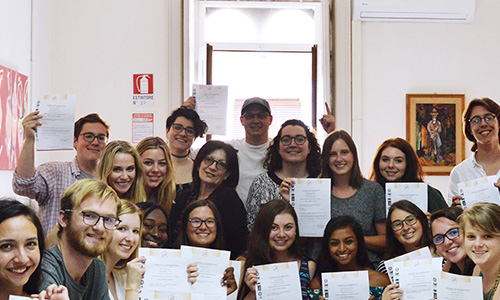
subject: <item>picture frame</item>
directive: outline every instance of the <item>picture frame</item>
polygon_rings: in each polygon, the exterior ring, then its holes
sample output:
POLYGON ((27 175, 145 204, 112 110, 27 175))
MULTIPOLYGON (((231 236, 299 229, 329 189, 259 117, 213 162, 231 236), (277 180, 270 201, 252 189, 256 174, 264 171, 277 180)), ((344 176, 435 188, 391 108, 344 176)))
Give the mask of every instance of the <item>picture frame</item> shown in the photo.
POLYGON ((418 158, 422 165, 424 172, 428 175, 449 175, 453 167, 465 159, 465 145, 464 136, 462 132, 462 117, 464 109, 465 98, 465 94, 406 94, 406 138, 415 150, 418 158))

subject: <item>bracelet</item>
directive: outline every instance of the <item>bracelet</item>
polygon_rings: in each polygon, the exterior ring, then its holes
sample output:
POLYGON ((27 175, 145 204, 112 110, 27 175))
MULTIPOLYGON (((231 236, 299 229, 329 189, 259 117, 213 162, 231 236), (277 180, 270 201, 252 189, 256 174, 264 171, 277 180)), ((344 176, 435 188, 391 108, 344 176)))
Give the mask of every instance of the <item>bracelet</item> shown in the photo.
POLYGON ((139 289, 137 288, 127 288, 129 287, 125 288, 126 293, 128 291, 132 291, 139 292, 139 289))

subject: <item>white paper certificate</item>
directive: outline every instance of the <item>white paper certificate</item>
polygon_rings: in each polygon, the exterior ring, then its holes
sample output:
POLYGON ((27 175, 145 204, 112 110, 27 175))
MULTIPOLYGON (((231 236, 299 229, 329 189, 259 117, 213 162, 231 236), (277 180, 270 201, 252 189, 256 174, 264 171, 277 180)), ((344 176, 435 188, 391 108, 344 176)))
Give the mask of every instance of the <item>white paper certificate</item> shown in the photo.
POLYGON ((32 298, 28 297, 20 296, 10 295, 9 298, 9 300, 32 300, 32 298))
POLYGON ((386 215, 388 215, 389 209, 392 204, 400 200, 407 200, 411 202, 420 208, 424 212, 428 212, 428 187, 426 183, 418 182, 386 182, 386 215))
POLYGON ((226 286, 221 286, 220 282, 226 269, 229 265, 230 252, 226 251, 204 248, 181 246, 181 255, 191 263, 197 263, 199 275, 196 281, 191 288, 192 293, 199 293, 204 295, 206 300, 218 300, 226 298, 227 290, 226 286))
POLYGON ((50 96, 44 96, 44 99, 37 102, 37 110, 39 110, 42 117, 39 122, 43 125, 37 128, 37 135, 36 146, 37 150, 73 150, 75 111, 75 95, 52 95, 50 96))
POLYGON ((424 247, 424 248, 419 249, 394 258, 389 260, 385 260, 384 263, 386 267, 387 272, 390 279, 391 283, 394 283, 394 263, 397 262, 405 261, 410 260, 427 259, 432 258, 432 256, 429 248, 428 247, 424 247))
POLYGON ((331 217, 331 179, 321 178, 293 178, 295 182, 290 191, 290 203, 294 208, 297 214, 301 237, 322 237, 323 235, 324 229, 331 217))
POLYGON ((441 272, 437 282, 437 299, 442 300, 461 300, 482 299, 483 295, 482 284, 482 278, 477 276, 465 276, 453 274, 445 272, 441 272))
POLYGON ((200 116, 200 118, 208 124, 208 134, 226 135, 226 121, 228 101, 228 86, 202 85, 193 84, 193 96, 196 97, 196 110, 200 116))
POLYGON ((238 289, 231 294, 227 296, 227 300, 236 300, 237 298, 238 291, 240 286, 241 270, 242 262, 240 261, 231 260, 229 266, 234 268, 234 275, 236 283, 238 283, 238 289))
POLYGON ((174 295, 179 295, 191 292, 191 286, 187 279, 187 269, 188 261, 181 257, 181 251, 176 249, 139 248, 139 257, 146 257, 145 269, 146 271, 140 289, 140 295, 142 299, 145 299, 152 296, 157 292, 168 293, 174 295))
POLYGON ((442 258, 431 258, 427 259, 411 260, 396 262, 394 264, 394 275, 395 283, 399 284, 399 289, 403 290, 403 295, 402 300, 419 300, 432 299, 434 296, 434 283, 441 272, 442 266, 442 258))
POLYGON ((370 298, 369 287, 369 280, 368 271, 352 271, 349 272, 322 273, 322 282, 323 294, 326 300, 349 299, 358 300, 356 299, 364 300, 370 298))
POLYGON ((462 196, 461 204, 464 209, 471 207, 474 203, 481 202, 487 202, 496 203, 500 205, 500 196, 498 188, 493 185, 497 181, 498 177, 494 175, 492 176, 484 177, 460 183, 458 183, 459 194, 462 196))
POLYGON ((297 262, 288 262, 286 263, 280 263, 257 266, 255 266, 258 272, 258 281, 256 285, 256 300, 281 300, 285 299, 290 300, 302 300, 299 273, 297 262))

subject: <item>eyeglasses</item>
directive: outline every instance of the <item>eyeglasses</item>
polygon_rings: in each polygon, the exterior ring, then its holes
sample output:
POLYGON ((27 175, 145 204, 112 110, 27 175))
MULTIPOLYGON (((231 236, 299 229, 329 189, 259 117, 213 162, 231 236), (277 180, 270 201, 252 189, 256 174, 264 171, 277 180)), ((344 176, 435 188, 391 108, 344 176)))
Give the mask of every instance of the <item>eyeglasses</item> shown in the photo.
POLYGON ((106 143, 108 139, 108 137, 107 136, 103 134, 99 135, 96 135, 92 133, 84 133, 79 135, 84 137, 83 138, 86 142, 91 143, 97 138, 98 142, 101 143, 106 143))
POLYGON ((295 141, 296 145, 302 145, 306 142, 307 138, 306 136, 302 135, 298 135, 293 137, 286 135, 282 137, 281 137, 280 141, 284 146, 288 146, 291 145, 293 139, 295 141))
POLYGON ((412 214, 408 216, 403 220, 396 220, 391 223, 391 226, 394 231, 398 231, 402 229, 403 227, 403 222, 405 223, 409 226, 416 224, 417 220, 418 220, 416 215, 414 214, 412 214))
POLYGON ((491 114, 486 114, 484 117, 476 116, 468 120, 472 125, 476 125, 480 124, 483 119, 486 123, 491 125, 496 117, 495 115, 491 114))
POLYGON ((259 120, 263 120, 270 116, 268 115, 270 114, 259 113, 257 114, 243 114, 242 117, 247 120, 253 120, 256 116, 259 120))
POLYGON ((459 228, 453 228, 449 230, 443 235, 435 235, 432 240, 435 245, 439 245, 445 242, 445 237, 449 239, 450 240, 456 239, 459 235, 459 228))
POLYGON ((203 161, 207 166, 211 166, 215 161, 216 165, 216 169, 219 170, 223 170, 227 169, 227 164, 221 160, 216 160, 213 158, 209 156, 208 156, 204 158, 203 161))
POLYGON ((192 137, 194 137, 196 133, 195 129, 192 127, 185 127, 181 124, 175 123, 172 124, 172 128, 176 133, 180 133, 184 130, 187 136, 192 137))
POLYGON ((112 230, 116 229, 119 224, 122 221, 115 217, 103 216, 93 212, 82 211, 70 210, 64 210, 67 211, 74 212, 78 212, 82 214, 83 216, 83 223, 90 226, 94 226, 97 225, 101 218, 103 219, 103 224, 106 229, 112 230))
POLYGON ((205 224, 208 228, 212 228, 216 226, 216 220, 211 218, 204 220, 199 219, 201 218, 190 218, 188 220, 192 227, 197 228, 201 227, 201 226, 204 222, 205 224))

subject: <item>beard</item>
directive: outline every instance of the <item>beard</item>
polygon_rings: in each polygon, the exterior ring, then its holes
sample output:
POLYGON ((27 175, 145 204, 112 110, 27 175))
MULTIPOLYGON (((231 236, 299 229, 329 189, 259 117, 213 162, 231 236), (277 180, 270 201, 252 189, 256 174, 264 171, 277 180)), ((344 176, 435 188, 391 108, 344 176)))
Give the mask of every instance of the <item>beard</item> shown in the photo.
POLYGON ((72 224, 71 220, 67 229, 67 239, 69 244, 74 250, 83 255, 91 258, 95 258, 107 251, 107 247, 109 243, 109 239, 105 233, 102 234, 104 238, 101 243, 97 245, 91 246, 85 242, 85 238, 88 233, 95 234, 95 233, 90 226, 87 230, 83 231, 77 230, 72 224))

